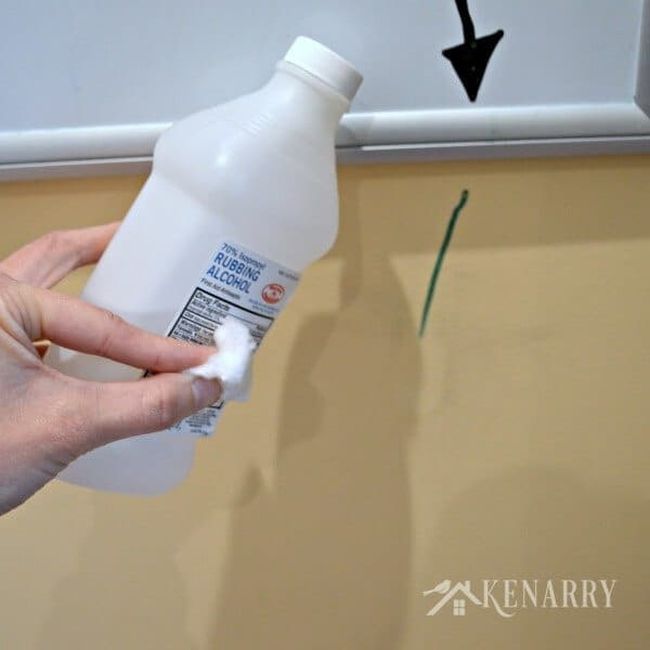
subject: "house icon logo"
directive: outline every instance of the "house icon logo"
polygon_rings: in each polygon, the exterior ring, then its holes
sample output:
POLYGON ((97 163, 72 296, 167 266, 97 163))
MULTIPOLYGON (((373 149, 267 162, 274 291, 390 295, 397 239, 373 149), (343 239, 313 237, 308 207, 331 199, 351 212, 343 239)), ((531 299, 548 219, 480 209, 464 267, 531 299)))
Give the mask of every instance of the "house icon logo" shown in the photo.
POLYGON ((510 619, 520 611, 529 611, 537 609, 554 610, 579 609, 591 609, 604 610, 613 608, 613 594, 617 579, 572 578, 534 578, 530 579, 514 578, 486 578, 474 581, 474 589, 470 580, 462 580, 454 584, 447 578, 431 589, 422 592, 423 597, 431 599, 437 598, 437 602, 427 611, 427 616, 435 616, 450 602, 454 616, 465 616, 468 604, 493 612, 504 619, 510 619))
POLYGON ((466 612, 466 604, 468 600, 475 605, 481 607, 483 603, 471 590, 471 585, 470 581, 458 582, 452 588, 451 581, 447 579, 441 582, 433 588, 423 592, 423 596, 429 596, 434 593, 443 595, 434 606, 427 613, 428 616, 434 616, 448 603, 452 601, 454 616, 465 616, 466 612))

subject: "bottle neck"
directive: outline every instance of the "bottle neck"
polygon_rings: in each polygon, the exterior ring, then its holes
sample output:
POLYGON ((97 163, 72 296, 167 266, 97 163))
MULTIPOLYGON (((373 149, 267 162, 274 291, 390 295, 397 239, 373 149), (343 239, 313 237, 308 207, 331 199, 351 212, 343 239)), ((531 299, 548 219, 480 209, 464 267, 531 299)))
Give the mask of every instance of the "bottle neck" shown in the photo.
POLYGON ((349 107, 349 101, 335 90, 311 74, 292 64, 281 60, 276 67, 276 72, 263 89, 264 93, 272 100, 273 106, 276 111, 290 115, 293 129, 311 131, 318 130, 334 137, 337 128, 341 118, 349 107))

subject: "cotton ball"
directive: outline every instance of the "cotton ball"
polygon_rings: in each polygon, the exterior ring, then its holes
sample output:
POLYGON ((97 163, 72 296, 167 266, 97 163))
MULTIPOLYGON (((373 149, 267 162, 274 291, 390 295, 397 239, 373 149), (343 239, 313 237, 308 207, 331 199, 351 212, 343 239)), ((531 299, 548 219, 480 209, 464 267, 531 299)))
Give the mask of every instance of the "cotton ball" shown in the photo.
POLYGON ((249 376, 249 367, 256 344, 252 337, 248 328, 232 316, 228 316, 215 331, 214 338, 218 351, 214 354, 204 363, 187 371, 191 375, 207 379, 219 379, 223 387, 223 400, 245 399, 248 390, 249 376))

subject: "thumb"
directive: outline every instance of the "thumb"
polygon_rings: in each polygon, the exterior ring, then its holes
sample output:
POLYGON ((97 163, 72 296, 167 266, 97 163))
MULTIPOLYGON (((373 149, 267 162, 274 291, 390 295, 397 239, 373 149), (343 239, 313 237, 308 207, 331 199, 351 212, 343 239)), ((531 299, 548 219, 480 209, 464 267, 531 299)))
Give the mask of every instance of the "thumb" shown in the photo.
POLYGON ((86 386, 91 397, 82 408, 86 425, 82 429, 84 439, 79 441, 85 451, 130 436, 164 430, 193 413, 218 401, 222 393, 222 386, 218 381, 198 378, 183 374, 162 374, 132 382, 101 383, 87 382, 86 386))

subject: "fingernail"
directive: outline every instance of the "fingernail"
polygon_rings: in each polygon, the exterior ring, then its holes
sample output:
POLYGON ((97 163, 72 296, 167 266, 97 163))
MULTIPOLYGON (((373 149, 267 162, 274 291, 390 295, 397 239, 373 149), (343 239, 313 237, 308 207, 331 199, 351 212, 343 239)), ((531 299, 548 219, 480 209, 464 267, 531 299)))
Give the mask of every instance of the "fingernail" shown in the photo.
POLYGON ((195 378, 192 383, 192 388, 197 408, 203 408, 211 405, 220 400, 222 390, 221 384, 216 380, 212 380, 200 378, 195 378))

